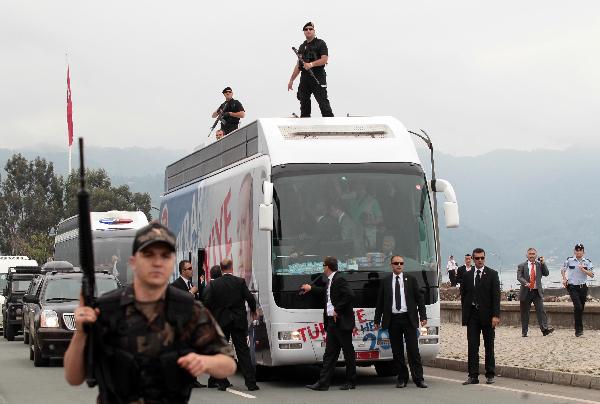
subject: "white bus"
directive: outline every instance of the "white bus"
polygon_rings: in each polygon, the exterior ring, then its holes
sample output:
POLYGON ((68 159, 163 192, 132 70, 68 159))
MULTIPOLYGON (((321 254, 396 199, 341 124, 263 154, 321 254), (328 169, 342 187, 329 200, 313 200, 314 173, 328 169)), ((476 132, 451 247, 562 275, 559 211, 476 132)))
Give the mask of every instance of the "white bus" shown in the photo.
MULTIPOLYGON (((431 185, 427 180, 410 134, 399 121, 391 117, 351 117, 347 118, 260 119, 168 166, 165 175, 165 188, 161 208, 161 219, 177 236, 177 257, 182 260, 191 254, 195 269, 200 254, 204 271, 227 257, 233 260, 235 274, 246 279, 262 313, 260 321, 251 325, 251 350, 257 365, 270 366, 321 363, 325 348, 321 300, 309 294, 300 296, 299 287, 304 283, 321 282, 323 255, 338 257, 340 270, 349 282, 355 294, 354 306, 357 326, 354 337, 358 365, 375 365, 378 375, 391 375, 394 369, 387 330, 374 331, 373 320, 380 278, 390 272, 390 255, 399 253, 405 257, 405 270, 415 276, 424 293, 429 318, 427 327, 420 330, 420 351, 424 358, 434 358, 439 350, 440 303, 439 298, 440 273, 435 218, 431 203, 431 185)), ((437 180, 434 187, 446 195, 444 206, 447 227, 458 226, 458 210, 453 189, 447 181, 437 180)))
MULTIPOLYGON (((132 283, 133 275, 128 266, 128 259, 131 254, 133 241, 136 230, 148 224, 148 219, 142 211, 109 211, 107 212, 90 212, 94 253, 94 264, 97 271, 105 270, 118 277, 122 284, 132 283)), ((79 235, 78 214, 60 222, 57 227, 54 248, 54 259, 58 261, 67 261, 75 266, 79 266, 79 235)))

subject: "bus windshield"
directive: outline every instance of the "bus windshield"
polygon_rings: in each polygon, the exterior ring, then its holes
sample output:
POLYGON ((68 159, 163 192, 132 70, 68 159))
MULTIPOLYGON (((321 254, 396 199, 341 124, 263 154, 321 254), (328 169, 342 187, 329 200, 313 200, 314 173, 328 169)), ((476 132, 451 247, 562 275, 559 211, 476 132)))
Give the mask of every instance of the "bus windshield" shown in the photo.
POLYGON ((105 271, 116 276, 123 284, 129 284, 133 282, 133 274, 131 270, 128 270, 128 259, 131 254, 132 250, 133 237, 96 237, 93 244, 94 252, 94 262, 96 271, 105 271))
MULTIPOLYGON (((406 262, 405 271, 414 274, 423 288, 429 289, 437 287, 437 270, 432 213, 426 180, 420 165, 406 163, 371 163, 367 164, 330 164, 290 165, 273 171, 274 195, 274 229, 272 233, 272 266, 274 278, 274 291, 283 291, 292 288, 297 296, 297 287, 305 281, 317 278, 322 272, 323 257, 327 255, 338 257, 339 268, 353 285, 361 307, 374 307, 376 300, 359 295, 366 289, 373 288, 380 278, 390 271, 390 258, 395 254, 403 256, 406 262)), ((437 289, 426 301, 436 301, 437 289)))

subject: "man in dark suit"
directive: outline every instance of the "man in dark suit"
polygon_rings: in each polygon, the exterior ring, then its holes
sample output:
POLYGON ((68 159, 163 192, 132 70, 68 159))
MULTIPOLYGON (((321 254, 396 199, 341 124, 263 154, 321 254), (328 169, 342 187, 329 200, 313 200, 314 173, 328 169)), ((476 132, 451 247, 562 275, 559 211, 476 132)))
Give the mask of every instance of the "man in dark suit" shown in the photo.
POLYGON ((392 274, 384 277, 380 283, 380 290, 378 296, 374 319, 375 329, 379 329, 380 324, 383 329, 388 329, 394 360, 399 366, 399 371, 396 388, 405 388, 408 381, 408 369, 405 362, 403 340, 405 340, 409 366, 414 383, 420 388, 429 387, 424 383, 423 370, 418 344, 418 328, 427 324, 426 310, 422 293, 415 278, 403 273, 405 260, 402 256, 396 255, 391 257, 392 274))
POLYGON ((456 275, 456 284, 461 284, 461 280, 464 275, 472 269, 472 258, 471 254, 466 254, 464 260, 464 265, 458 267, 456 275))
POLYGON ((194 295, 196 300, 200 300, 203 293, 204 286, 200 284, 200 288, 194 284, 192 280, 193 272, 193 268, 191 262, 188 260, 183 260, 179 262, 179 269, 180 277, 175 280, 171 285, 175 287, 184 291, 187 291, 194 295))
POLYGON ((554 328, 549 328, 547 322, 547 316, 544 309, 543 300, 542 276, 549 276, 549 271, 542 257, 536 262, 537 252, 535 248, 529 248, 527 251, 527 261, 518 265, 517 274, 517 279, 521 285, 519 294, 522 330, 522 336, 527 338, 531 304, 533 303, 535 307, 538 323, 543 335, 546 336, 553 332, 554 328))
MULTIPOLYGON (((224 259, 221 263, 222 276, 210 282, 210 286, 206 289, 205 298, 205 303, 219 324, 227 340, 231 337, 235 349, 239 367, 245 379, 245 383, 249 391, 260 390, 256 383, 256 375, 255 368, 251 361, 249 348, 247 344, 248 332, 248 324, 246 306, 246 302, 250 309, 253 320, 257 319, 256 302, 254 297, 249 290, 244 279, 233 275, 233 264, 231 259, 224 259)), ((232 385, 225 379, 217 382, 219 390, 223 391, 232 385)))
POLYGON ((316 383, 305 386, 309 389, 323 391, 328 390, 340 352, 343 351, 346 364, 346 383, 339 389, 344 390, 356 389, 356 367, 354 347, 352 343, 352 335, 355 325, 355 317, 352 303, 354 294, 345 278, 337 272, 339 263, 335 257, 325 257, 323 267, 327 283, 326 287, 305 284, 301 286, 301 293, 317 293, 323 297, 324 309, 323 315, 325 328, 327 333, 325 353, 323 359, 323 365, 319 379, 316 383))
MULTIPOLYGON (((193 270, 192 263, 188 260, 180 260, 178 267, 180 276, 170 285, 184 291, 189 292, 194 295, 195 300, 201 300, 202 295, 204 288, 202 285, 200 290, 192 283, 193 270)), ((196 380, 193 384, 193 387, 198 388, 208 387, 196 380)))
POLYGON ((495 370, 494 343, 495 327, 500 323, 500 285, 498 273, 485 265, 485 250, 476 247, 473 251, 473 259, 475 263, 475 267, 463 276, 460 288, 462 311, 462 325, 467 327, 468 353, 468 378, 462 385, 478 384, 480 335, 483 334, 485 353, 485 368, 486 384, 494 384, 495 370))

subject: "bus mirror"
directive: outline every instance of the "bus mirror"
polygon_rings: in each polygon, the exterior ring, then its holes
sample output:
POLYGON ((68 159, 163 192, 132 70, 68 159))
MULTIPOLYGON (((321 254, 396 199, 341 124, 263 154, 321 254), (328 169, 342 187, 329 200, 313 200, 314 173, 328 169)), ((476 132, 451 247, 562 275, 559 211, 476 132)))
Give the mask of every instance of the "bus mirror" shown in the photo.
POLYGON ((273 231, 273 204, 259 204, 259 229, 266 231, 273 231))
POLYGON ((268 181, 264 181, 263 184, 263 190, 264 196, 263 203, 266 205, 271 205, 273 202, 273 183, 272 183, 268 181))
POLYGON ((445 223, 447 228, 455 228, 459 226, 459 213, 458 206, 455 193, 453 188, 451 184, 447 181, 442 179, 437 179, 430 184, 431 189, 435 192, 443 192, 445 198, 444 207, 445 223))

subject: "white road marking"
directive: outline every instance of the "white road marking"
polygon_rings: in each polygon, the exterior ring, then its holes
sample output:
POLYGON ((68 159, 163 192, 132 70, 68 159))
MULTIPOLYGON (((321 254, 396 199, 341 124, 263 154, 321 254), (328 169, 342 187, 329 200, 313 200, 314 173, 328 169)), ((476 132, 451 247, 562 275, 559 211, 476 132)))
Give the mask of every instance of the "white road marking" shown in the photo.
MULTIPOLYGON (((488 385, 484 382, 477 385, 483 387, 513 392, 524 394, 530 394, 545 397, 570 401, 589 404, 596 404, 600 403, 600 401, 594 401, 576 398, 538 392, 511 388, 493 385, 488 385)), ((446 381, 462 383, 465 380, 460 380, 442 377, 436 376, 426 376, 426 378, 442 380, 446 381)))
POLYGON ((256 397, 252 395, 236 390, 235 389, 227 388, 226 391, 233 394, 246 398, 251 399, 255 399, 256 397))

